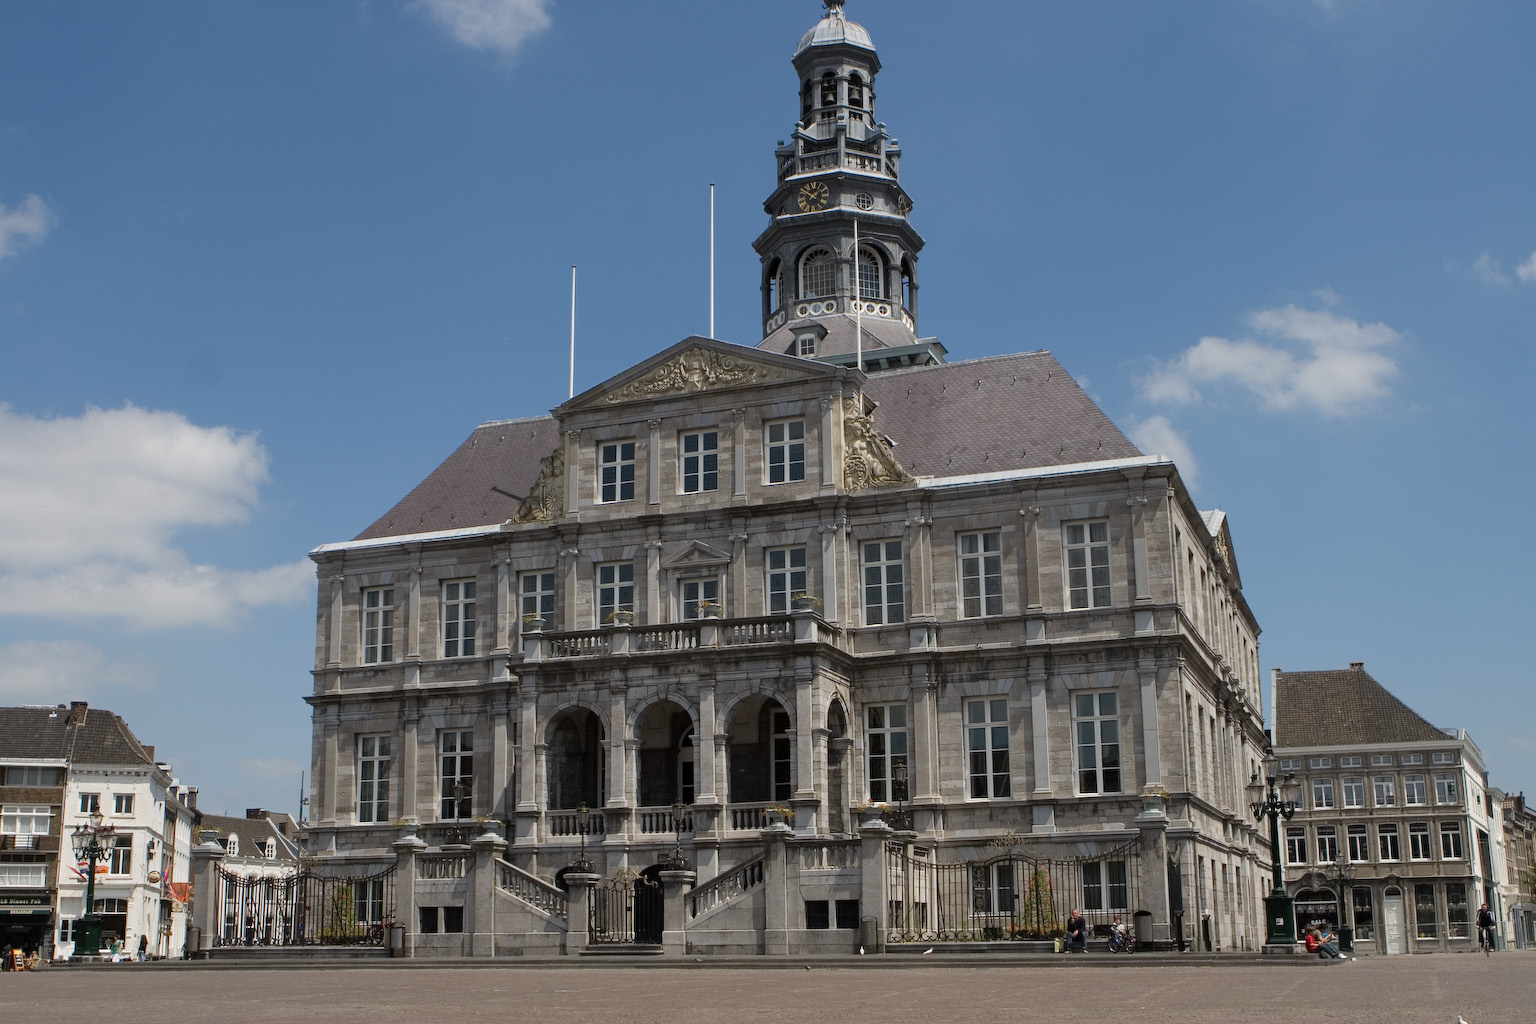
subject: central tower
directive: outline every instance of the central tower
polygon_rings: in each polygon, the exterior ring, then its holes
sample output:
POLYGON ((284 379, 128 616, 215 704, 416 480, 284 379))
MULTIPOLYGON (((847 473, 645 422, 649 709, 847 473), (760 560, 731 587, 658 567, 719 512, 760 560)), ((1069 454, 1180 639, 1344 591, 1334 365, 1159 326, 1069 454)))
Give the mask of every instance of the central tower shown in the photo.
POLYGON ((936 340, 920 341, 917 332, 917 255, 924 243, 908 220, 913 203, 899 182, 901 147, 875 115, 875 78, 882 67, 867 29, 845 17, 843 0, 825 0, 826 14, 801 40, 792 60, 798 79, 799 115, 791 141, 776 148, 777 185, 764 205, 772 224, 753 244, 761 260, 763 341, 756 347, 850 366, 861 348, 866 371, 943 361, 944 349, 936 340))

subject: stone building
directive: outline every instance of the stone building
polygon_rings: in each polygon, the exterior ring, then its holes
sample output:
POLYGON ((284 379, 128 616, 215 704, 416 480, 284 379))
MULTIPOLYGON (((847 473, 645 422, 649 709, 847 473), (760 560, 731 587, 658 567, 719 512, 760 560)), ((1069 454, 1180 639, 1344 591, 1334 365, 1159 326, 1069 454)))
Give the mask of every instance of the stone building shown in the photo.
POLYGON ((1435 727, 1396 698, 1355 661, 1348 669, 1296 672, 1273 670, 1274 744, 1282 771, 1294 773, 1302 783, 1303 807, 1284 827, 1283 856, 1288 886, 1296 897, 1298 928, 1312 919, 1353 926, 1357 947, 1391 954, 1476 948, 1475 911, 1484 900, 1500 916, 1499 869, 1490 831, 1495 818, 1481 751, 1465 730, 1435 727))
POLYGON ((407 496, 354 539, 315 548, 319 587, 313 696, 313 816, 305 839, 321 870, 372 872, 398 862, 392 911, 413 950, 473 954, 579 947, 616 935, 680 950, 843 950, 874 943, 1048 934, 1072 905, 1102 924, 1119 912, 1163 944, 1193 937, 1202 918, 1219 948, 1255 948, 1262 938, 1256 831, 1242 811, 1242 787, 1263 746, 1256 622, 1245 600, 1226 516, 1196 509, 1172 461, 1140 453, 1047 351, 951 362, 944 344, 917 334, 917 252, 896 142, 875 115, 876 54, 868 32, 832 1, 795 52, 796 129, 776 151, 770 227, 761 235, 763 339, 753 348, 692 336, 538 416, 485 423, 407 496), (665 914, 611 929, 603 915, 629 884, 664 894, 665 914))
POLYGON ((1503 908, 1500 930, 1503 942, 1510 948, 1536 948, 1536 813, 1526 803, 1523 793, 1509 794, 1490 789, 1494 796, 1500 824, 1496 845, 1496 859, 1502 861, 1504 869, 1500 877, 1500 898, 1503 908))

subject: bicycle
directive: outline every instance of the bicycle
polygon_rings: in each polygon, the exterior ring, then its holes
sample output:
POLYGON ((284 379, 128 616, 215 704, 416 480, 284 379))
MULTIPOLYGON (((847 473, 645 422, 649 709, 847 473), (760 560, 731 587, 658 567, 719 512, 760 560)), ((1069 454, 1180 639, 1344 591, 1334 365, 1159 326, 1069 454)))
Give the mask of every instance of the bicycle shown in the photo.
POLYGON ((1136 939, 1126 931, 1111 930, 1107 939, 1107 951, 1111 953, 1118 953, 1123 952, 1129 954, 1134 953, 1136 948, 1136 939))

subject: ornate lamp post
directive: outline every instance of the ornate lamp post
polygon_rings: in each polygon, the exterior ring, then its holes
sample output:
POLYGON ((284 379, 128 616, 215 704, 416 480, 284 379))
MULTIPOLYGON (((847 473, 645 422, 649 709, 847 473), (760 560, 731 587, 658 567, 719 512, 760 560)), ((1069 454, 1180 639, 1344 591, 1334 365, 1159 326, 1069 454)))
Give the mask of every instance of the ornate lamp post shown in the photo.
POLYGON ((1266 945, 1295 945, 1296 939, 1294 901, 1285 888, 1280 849, 1279 820, 1290 820, 1298 809, 1301 786, 1292 773, 1278 774, 1278 760, 1270 751, 1263 759, 1261 772, 1256 772, 1246 787, 1250 809, 1256 821, 1269 819, 1273 890, 1266 898, 1266 945))
POLYGON ((580 838, 580 849, 578 859, 568 867, 573 871, 581 873, 590 874, 594 872, 594 867, 587 855, 586 846, 586 839, 589 829, 589 821, 590 809, 587 804, 583 802, 578 807, 576 813, 576 830, 580 838))
POLYGON ((898 809, 891 823, 896 830, 912 830, 912 824, 906 808, 909 789, 908 785, 909 771, 907 763, 905 759, 894 762, 892 768, 892 796, 898 801, 898 809))
POLYGON ((681 833, 683 828, 687 823, 687 816, 688 806, 679 800, 673 803, 671 810, 676 838, 676 845, 671 857, 670 866, 672 870, 686 870, 689 866, 688 859, 685 855, 681 843, 681 833))
POLYGON ((103 826, 103 816, 98 809, 89 815, 88 823, 76 827, 70 836, 76 858, 88 862, 87 888, 85 898, 86 912, 79 921, 80 934, 76 944, 75 956, 92 957, 100 955, 101 917, 95 911, 94 884, 97 862, 107 857, 116 844, 117 838, 114 826, 103 826))
POLYGON ((1342 952, 1349 952, 1353 950, 1354 931, 1350 914, 1352 910, 1352 891, 1348 883, 1354 875, 1354 865, 1349 859, 1346 849, 1340 848, 1334 866, 1339 896, 1339 947, 1342 952))

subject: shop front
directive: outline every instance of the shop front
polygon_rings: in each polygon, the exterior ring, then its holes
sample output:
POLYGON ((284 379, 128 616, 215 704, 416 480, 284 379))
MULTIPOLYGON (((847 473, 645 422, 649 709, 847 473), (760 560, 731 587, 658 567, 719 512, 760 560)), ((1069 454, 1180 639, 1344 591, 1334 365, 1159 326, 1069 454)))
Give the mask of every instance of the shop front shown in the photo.
POLYGON ((0 891, 0 949, 19 950, 28 955, 36 954, 46 961, 51 953, 51 933, 53 924, 52 891, 10 892, 0 891))

